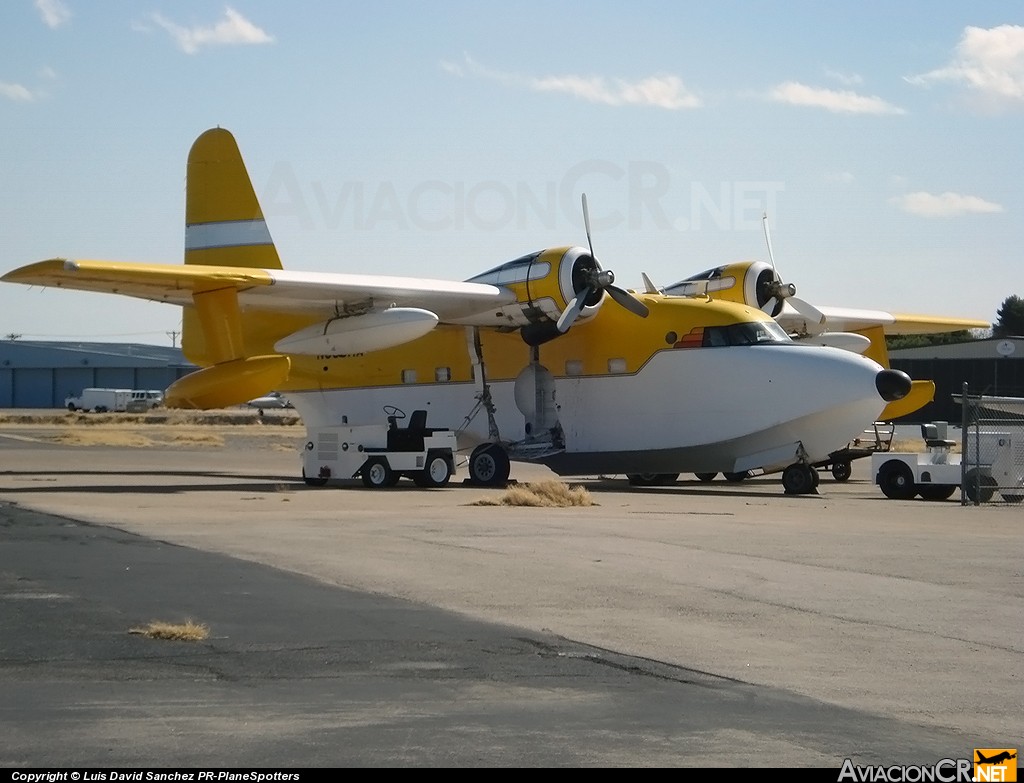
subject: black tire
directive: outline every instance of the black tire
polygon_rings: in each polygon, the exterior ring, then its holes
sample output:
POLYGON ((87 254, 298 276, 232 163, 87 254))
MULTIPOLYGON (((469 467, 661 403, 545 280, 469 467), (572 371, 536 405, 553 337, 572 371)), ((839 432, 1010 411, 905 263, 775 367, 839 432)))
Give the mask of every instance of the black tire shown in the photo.
POLYGON ((740 472, 728 472, 722 473, 726 480, 733 483, 742 481, 750 477, 749 471, 744 471, 740 472))
POLYGON ((67 406, 67 410, 71 412, 73 412, 77 410, 76 406, 72 403, 68 403, 67 406))
POLYGON ((907 500, 914 498, 918 491, 911 468, 903 462, 898 460, 889 460, 880 467, 876 480, 883 493, 888 499, 907 500))
POLYGON ((852 471, 851 462, 845 461, 840 461, 834 462, 831 468, 831 472, 833 477, 836 481, 843 482, 847 481, 852 475, 852 471))
POLYGON ((449 457, 439 452, 429 452, 426 459, 424 469, 413 476, 414 483, 418 486, 432 488, 441 487, 448 483, 453 471, 449 457))
POLYGON ((303 468, 302 476, 304 483, 309 486, 318 487, 326 486, 328 480, 327 478, 307 476, 303 468))
POLYGON ((918 487, 918 492, 923 499, 929 501, 943 501, 948 499, 956 492, 957 485, 923 484, 918 487))
POLYGON ((992 476, 983 474, 979 477, 976 467, 967 472, 965 488, 968 499, 972 502, 985 503, 991 501, 998 483, 992 476))
POLYGON ((385 459, 379 457, 370 459, 366 462, 361 470, 361 478, 365 487, 378 489, 386 487, 393 486, 395 482, 396 475, 390 467, 385 459))
POLYGON ((710 482, 714 480, 717 476, 717 472, 703 472, 694 474, 699 481, 704 482, 710 482))
POLYGON ((492 487, 503 486, 507 483, 510 472, 510 462, 506 452, 498 443, 485 443, 476 447, 471 454, 468 467, 470 483, 475 485, 492 487))
POLYGON ((814 492, 816 484, 814 479, 816 471, 808 465, 801 463, 794 463, 783 470, 782 479, 785 494, 809 494, 814 492))
POLYGON ((672 484, 678 479, 679 473, 669 473, 665 474, 659 473, 644 473, 642 474, 626 474, 628 482, 634 486, 642 486, 646 487, 653 486, 664 486, 672 484))

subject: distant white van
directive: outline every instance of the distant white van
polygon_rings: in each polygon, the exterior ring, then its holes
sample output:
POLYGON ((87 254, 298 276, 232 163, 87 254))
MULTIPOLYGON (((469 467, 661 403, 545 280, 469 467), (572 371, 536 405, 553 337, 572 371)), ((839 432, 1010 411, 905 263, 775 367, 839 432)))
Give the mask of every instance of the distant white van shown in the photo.
POLYGON ((132 390, 130 394, 130 398, 127 404, 126 411, 140 412, 154 409, 163 405, 164 399, 164 393, 159 390, 132 390))

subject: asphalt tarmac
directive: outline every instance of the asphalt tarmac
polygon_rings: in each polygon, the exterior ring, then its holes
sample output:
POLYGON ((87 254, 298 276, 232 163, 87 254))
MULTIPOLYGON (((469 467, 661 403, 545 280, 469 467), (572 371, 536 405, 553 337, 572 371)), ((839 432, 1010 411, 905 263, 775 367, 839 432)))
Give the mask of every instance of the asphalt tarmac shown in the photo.
MULTIPOLYGON (((215 445, 74 446, 54 442, 51 429, 0 426, 0 767, 831 767, 853 764, 933 764, 944 758, 971 758, 974 748, 1020 747, 1023 734, 1024 507, 886 500, 869 479, 868 460, 859 460, 848 483, 822 478, 818 496, 785 496, 776 476, 706 484, 684 475, 676 486, 639 490, 618 476, 571 479, 587 488, 598 505, 560 510, 475 505, 502 493, 455 483, 443 488, 307 487, 297 479, 299 430, 255 434, 226 426, 215 445), (208 625, 211 636, 200 642, 154 640, 129 631, 153 620, 180 622, 188 619, 208 625)), ((512 477, 525 482, 552 477, 541 468, 515 465, 512 477)))

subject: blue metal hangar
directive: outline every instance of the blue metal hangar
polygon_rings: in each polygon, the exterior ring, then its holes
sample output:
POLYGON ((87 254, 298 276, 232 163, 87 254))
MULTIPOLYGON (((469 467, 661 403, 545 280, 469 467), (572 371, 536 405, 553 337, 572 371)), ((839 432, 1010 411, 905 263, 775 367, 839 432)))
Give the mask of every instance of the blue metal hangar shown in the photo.
POLYGON ((64 342, 17 340, 0 340, 0 408, 63 408, 65 397, 80 393, 84 388, 99 387, 164 390, 177 379, 198 369, 185 359, 180 348, 130 343, 64 342))

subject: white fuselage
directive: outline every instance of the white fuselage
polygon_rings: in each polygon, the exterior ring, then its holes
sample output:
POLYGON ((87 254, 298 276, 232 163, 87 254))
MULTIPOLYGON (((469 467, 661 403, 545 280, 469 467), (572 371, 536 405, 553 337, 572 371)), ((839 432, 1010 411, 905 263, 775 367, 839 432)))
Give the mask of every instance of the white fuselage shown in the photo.
MULTIPOLYGON (((558 448, 539 449, 531 460, 544 463, 561 475, 588 475, 598 473, 739 471, 753 468, 776 469, 797 461, 818 462, 847 444, 876 419, 885 405, 874 384, 881 367, 867 358, 839 349, 782 343, 765 345, 658 351, 637 372, 594 376, 552 376, 550 372, 532 372, 524 366, 517 395, 515 380, 490 381, 489 390, 495 408, 494 417, 502 442, 520 443, 549 440, 558 448), (523 394, 524 379, 537 394, 523 394), (524 396, 537 399, 536 407, 523 402, 524 396)), ((406 410, 427 409, 430 427, 448 427, 458 432, 460 451, 490 439, 487 412, 479 403, 481 387, 475 383, 446 382, 289 392, 289 397, 309 429, 338 424, 369 424, 383 422, 385 404, 406 410)))

